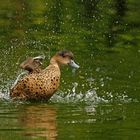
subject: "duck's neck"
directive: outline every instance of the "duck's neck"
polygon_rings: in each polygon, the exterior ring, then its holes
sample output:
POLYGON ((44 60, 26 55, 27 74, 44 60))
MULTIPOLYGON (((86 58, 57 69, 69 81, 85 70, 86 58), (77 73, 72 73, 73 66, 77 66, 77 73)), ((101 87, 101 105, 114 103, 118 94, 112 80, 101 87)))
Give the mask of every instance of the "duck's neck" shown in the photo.
POLYGON ((55 57, 52 57, 50 61, 50 65, 52 65, 60 69, 60 66, 56 60, 55 57))

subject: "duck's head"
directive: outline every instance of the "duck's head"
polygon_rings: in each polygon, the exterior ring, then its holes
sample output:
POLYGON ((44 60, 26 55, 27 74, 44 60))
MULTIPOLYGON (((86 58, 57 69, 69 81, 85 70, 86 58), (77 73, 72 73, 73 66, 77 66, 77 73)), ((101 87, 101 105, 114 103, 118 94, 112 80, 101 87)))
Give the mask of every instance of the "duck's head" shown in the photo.
POLYGON ((55 62, 59 64, 57 65, 69 65, 75 68, 79 68, 79 65, 74 62, 74 56, 72 52, 71 51, 63 50, 65 51, 60 51, 58 52, 52 57, 51 62, 55 62))
POLYGON ((24 69, 30 72, 31 72, 36 69, 41 67, 42 63, 42 62, 45 58, 45 56, 38 56, 36 57, 30 57, 25 60, 25 61, 20 64, 20 68, 24 69))

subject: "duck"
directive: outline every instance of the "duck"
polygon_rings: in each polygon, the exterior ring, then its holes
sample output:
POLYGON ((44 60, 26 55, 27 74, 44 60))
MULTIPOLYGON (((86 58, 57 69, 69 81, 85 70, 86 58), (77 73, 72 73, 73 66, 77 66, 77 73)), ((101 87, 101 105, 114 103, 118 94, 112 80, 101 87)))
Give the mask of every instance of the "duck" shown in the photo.
MULTIPOLYGON (((71 51, 65 50, 64 50, 57 52, 50 60, 50 62, 48 66, 44 69, 40 69, 40 71, 36 72, 28 72, 30 73, 26 75, 17 82, 14 87, 11 88, 10 93, 10 97, 14 100, 24 100, 37 101, 41 101, 43 100, 48 101, 54 94, 58 89, 60 84, 61 72, 61 66, 64 65, 68 65, 77 69, 79 68, 79 65, 75 63, 74 59, 74 55, 71 51)), ((31 70, 27 68, 29 67, 24 67, 24 65, 22 65, 20 66, 30 71, 31 70)))

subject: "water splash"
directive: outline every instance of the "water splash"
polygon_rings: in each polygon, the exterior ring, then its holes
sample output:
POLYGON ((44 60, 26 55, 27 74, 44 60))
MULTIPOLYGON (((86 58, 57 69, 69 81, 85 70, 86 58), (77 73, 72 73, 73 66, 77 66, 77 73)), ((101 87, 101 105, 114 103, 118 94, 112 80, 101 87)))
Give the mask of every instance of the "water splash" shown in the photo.
MULTIPOLYGON (((69 89, 66 91, 60 91, 55 94, 54 95, 51 99, 51 102, 56 103, 83 103, 89 105, 95 105, 101 103, 123 103, 138 102, 138 100, 134 99, 133 99, 129 97, 128 96, 126 92, 120 93, 116 93, 112 92, 102 91, 104 96, 99 97, 101 96, 97 95, 100 93, 99 92, 97 87, 95 88, 92 87, 92 83, 96 80, 94 79, 88 79, 91 83, 90 89, 83 93, 84 92, 77 92, 78 87, 78 83, 75 82, 71 84, 73 85, 73 86, 71 90, 69 89)), ((102 78, 101 81, 103 81, 102 78)))
POLYGON ((66 93, 62 91, 60 91, 54 95, 51 99, 51 102, 56 103, 78 103, 93 104, 104 103, 108 103, 108 100, 102 99, 104 98, 99 97, 94 89, 90 90, 89 90, 85 93, 79 92, 81 93, 76 93, 76 88, 78 85, 79 84, 75 83, 74 82, 73 87, 71 91, 68 91, 68 93, 66 93))
POLYGON ((82 92, 78 93, 75 92, 75 89, 72 90, 67 93, 66 93, 62 91, 57 92, 51 99, 51 102, 54 103, 73 103, 71 104, 83 103, 87 105, 94 105, 101 104, 114 103, 118 103, 122 104, 123 103, 138 102, 138 100, 134 99, 131 98, 124 94, 122 94, 118 96, 114 95, 111 93, 106 92, 107 97, 103 96, 103 97, 98 96, 98 95, 95 89, 89 90, 87 92, 83 93, 82 92))
MULTIPOLYGON (((92 86, 90 86, 90 89, 85 92, 82 92, 78 91, 78 84, 79 83, 75 82, 71 84, 73 85, 71 89, 67 89, 67 91, 59 91, 56 93, 54 95, 50 100, 50 102, 55 103, 59 103, 70 104, 68 103, 76 104, 80 103, 88 105, 93 105, 93 106, 101 103, 105 104, 110 103, 123 103, 138 102, 138 100, 130 98, 128 96, 126 92, 120 93, 114 93, 110 92, 102 91, 104 96, 99 96, 98 89, 99 88, 92 88, 92 86)), ((6 84, 0 87, 0 100, 10 100, 9 94, 10 92, 8 87, 11 87, 11 83, 13 83, 13 81, 9 81, 11 82, 6 82, 6 84)), ((26 74, 27 73, 23 72, 17 76, 17 78, 12 86, 12 87, 16 85, 16 84, 22 76, 26 74)), ((94 82, 94 79, 90 79, 90 81, 94 82)))

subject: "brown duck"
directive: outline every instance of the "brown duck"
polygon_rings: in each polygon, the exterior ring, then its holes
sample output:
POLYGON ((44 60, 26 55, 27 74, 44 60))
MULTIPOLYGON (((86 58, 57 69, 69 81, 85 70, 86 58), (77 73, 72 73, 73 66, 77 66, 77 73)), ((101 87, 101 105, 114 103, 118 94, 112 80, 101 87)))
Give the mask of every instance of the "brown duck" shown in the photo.
POLYGON ((79 68, 79 66, 74 62, 73 57, 73 53, 69 51, 62 51, 58 52, 51 58, 50 63, 48 67, 44 69, 40 69, 40 71, 38 72, 33 72, 25 76, 20 80, 17 83, 10 91, 10 94, 11 98, 15 99, 30 100, 49 100, 58 88, 59 86, 61 73, 60 70, 61 65, 69 65, 76 68, 79 68))

